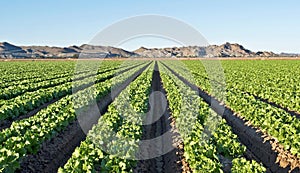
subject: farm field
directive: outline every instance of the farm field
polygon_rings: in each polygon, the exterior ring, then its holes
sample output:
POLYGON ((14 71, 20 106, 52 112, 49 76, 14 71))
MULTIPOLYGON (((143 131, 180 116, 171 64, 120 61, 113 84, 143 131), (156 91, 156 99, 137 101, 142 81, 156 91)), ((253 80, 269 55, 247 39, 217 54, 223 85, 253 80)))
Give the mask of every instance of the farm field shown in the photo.
POLYGON ((300 172, 300 60, 177 60, 173 59, 123 60, 35 61, 0 61, 0 172, 152 172, 230 172, 234 173, 287 172, 300 172))

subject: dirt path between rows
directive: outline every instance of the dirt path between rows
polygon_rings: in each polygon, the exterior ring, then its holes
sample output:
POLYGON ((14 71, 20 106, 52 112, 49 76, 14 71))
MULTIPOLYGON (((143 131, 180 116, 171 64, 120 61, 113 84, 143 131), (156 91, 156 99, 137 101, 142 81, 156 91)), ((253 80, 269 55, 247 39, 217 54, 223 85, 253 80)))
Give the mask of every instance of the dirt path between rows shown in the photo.
POLYGON ((133 171, 137 173, 142 172, 151 172, 155 173, 160 172, 173 173, 177 173, 186 172, 189 168, 184 160, 182 142, 179 134, 176 130, 175 123, 173 119, 171 118, 166 97, 165 96, 166 93, 162 86, 162 84, 158 67, 156 62, 152 80, 152 91, 149 99, 150 105, 150 109, 146 117, 146 121, 145 121, 147 125, 143 125, 143 133, 142 140, 152 140, 140 144, 140 150, 144 155, 148 159, 143 160, 139 160, 135 169, 133 171))

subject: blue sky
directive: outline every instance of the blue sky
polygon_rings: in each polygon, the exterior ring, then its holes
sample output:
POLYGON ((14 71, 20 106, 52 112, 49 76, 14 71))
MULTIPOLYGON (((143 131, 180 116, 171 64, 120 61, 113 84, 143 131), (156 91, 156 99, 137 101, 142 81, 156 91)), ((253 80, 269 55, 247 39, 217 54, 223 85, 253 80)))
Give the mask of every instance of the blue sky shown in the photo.
MULTIPOLYGON (((0 21, 1 21, 0 34, 0 42, 6 41, 19 45, 40 45, 61 46, 78 45, 89 42, 95 35, 108 26, 122 19, 137 15, 150 14, 165 15, 178 19, 187 23, 194 27, 207 39, 210 44, 221 44, 225 42, 232 42, 239 43, 252 50, 268 50, 276 52, 300 52, 300 12, 299 14, 300 1, 296 0, 277 1, 267 0, 254 0, 250 1, 236 0, 193 0, 180 1, 178 0, 124 1, 74 0, 50 0, 46 1, 34 0, 1 0, 0 21)), ((177 45, 169 41, 161 40, 155 38, 149 38, 144 40, 138 40, 129 42, 122 45, 123 48, 134 49, 140 46, 153 47, 160 47, 177 45)))

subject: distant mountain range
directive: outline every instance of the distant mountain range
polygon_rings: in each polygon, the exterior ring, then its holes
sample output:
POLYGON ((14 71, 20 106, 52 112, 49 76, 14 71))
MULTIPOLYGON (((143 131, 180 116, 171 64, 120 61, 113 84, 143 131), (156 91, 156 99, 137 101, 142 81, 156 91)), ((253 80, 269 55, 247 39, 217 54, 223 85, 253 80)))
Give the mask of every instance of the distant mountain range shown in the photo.
POLYGON ((245 48, 241 45, 237 44, 226 43, 221 45, 210 45, 206 47, 194 46, 181 47, 163 48, 150 48, 141 47, 134 51, 129 51, 119 48, 108 46, 101 46, 91 45, 85 44, 80 46, 60 47, 38 46, 18 46, 5 42, 0 42, 0 58, 79 58, 103 58, 126 57, 160 57, 158 58, 169 57, 265 57, 288 56, 298 56, 298 54, 290 54, 284 53, 280 54, 276 54, 272 52, 264 51, 254 52, 249 50, 245 48))
POLYGON ((85 44, 80 46, 60 47, 38 46, 16 46, 6 42, 2 42, 0 45, 0 58, 67 58, 90 57, 102 58, 117 57, 127 57, 136 56, 135 52, 131 52, 118 48, 106 46, 97 46, 89 45, 85 44))

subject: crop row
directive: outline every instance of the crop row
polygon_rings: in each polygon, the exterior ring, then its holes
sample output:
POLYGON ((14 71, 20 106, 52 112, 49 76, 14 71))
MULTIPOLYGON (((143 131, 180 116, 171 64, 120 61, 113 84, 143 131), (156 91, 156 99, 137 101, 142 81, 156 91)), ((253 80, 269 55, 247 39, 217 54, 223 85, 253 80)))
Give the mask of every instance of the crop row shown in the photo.
MULTIPOLYGON (((104 61, 100 63, 91 62, 87 61, 87 62, 84 61, 83 63, 79 62, 76 65, 72 62, 68 62, 68 64, 64 64, 64 62, 61 64, 65 66, 61 69, 60 64, 55 65, 55 63, 51 62, 46 63, 53 68, 49 69, 48 68, 50 67, 46 66, 46 67, 42 66, 43 68, 39 67, 28 72, 22 72, 19 74, 22 78, 17 78, 14 73, 10 72, 9 70, 9 66, 3 67, 5 71, 6 76, 5 79, 0 79, 1 83, 0 84, 0 88, 6 88, 17 85, 22 85, 36 83, 55 79, 68 77, 74 79, 78 75, 83 74, 90 75, 87 73, 95 74, 95 72, 97 72, 97 69, 109 69, 113 70, 117 68, 118 68, 121 64, 124 68, 123 61, 116 61, 110 62, 104 61), (92 67, 98 68, 94 70, 96 71, 90 71, 92 67)), ((30 63, 32 64, 26 64, 29 65, 25 68, 31 68, 29 69, 35 68, 35 63, 30 63)), ((14 69, 16 68, 15 66, 14 69)))
MULTIPOLYGON (((290 151, 293 154, 297 156, 300 152, 300 120, 295 117, 291 115, 287 112, 262 101, 256 99, 253 95, 244 93, 229 89, 226 93, 226 98, 225 102, 229 107, 240 115, 246 120, 256 127, 260 129, 265 133, 275 138, 283 145, 285 149, 290 151)), ((207 78, 200 77, 202 75, 201 71, 199 73, 195 67, 191 71, 194 75, 194 77, 185 74, 191 69, 184 70, 178 67, 175 62, 166 63, 175 71, 189 81, 195 84, 209 93, 212 93, 211 85, 212 81, 207 78), (195 75, 197 73, 201 74, 201 75, 195 75)), ((223 86, 217 84, 220 88, 223 86)))
POLYGON ((138 149, 138 142, 142 134, 142 130, 141 123, 148 109, 148 99, 151 89, 151 83, 153 68, 153 64, 146 70, 124 90, 120 94, 112 103, 108 108, 108 111, 99 119, 98 124, 94 126, 87 136, 86 140, 82 142, 80 146, 76 148, 72 156, 65 165, 64 167, 59 169, 59 172, 98 172, 96 171, 105 172, 130 172, 135 165, 136 160, 131 160, 135 155, 138 149))
POLYGON ((99 64, 100 63, 96 63, 88 62, 80 63, 75 67, 77 68, 70 69, 66 68, 65 71, 62 71, 55 69, 52 73, 46 72, 47 75, 44 75, 45 71, 37 71, 32 74, 33 73, 23 73, 23 76, 30 76, 30 78, 21 80, 16 80, 9 82, 5 81, 0 84, 0 88, 6 88, 12 86, 18 85, 18 86, 27 84, 28 85, 32 83, 39 83, 37 82, 47 81, 55 79, 68 77, 72 79, 72 80, 76 80, 81 78, 85 76, 86 77, 91 76, 120 68, 128 67, 133 65, 137 62, 132 63, 134 64, 129 64, 123 61, 116 61, 110 62, 104 61, 99 64), (105 69, 107 70, 102 70, 105 69), (40 74, 42 73, 43 75, 40 74))
POLYGON ((0 133, 0 170, 6 172, 12 172, 18 168, 19 168, 19 163, 24 156, 31 153, 36 153, 43 142, 53 137, 64 129, 68 124, 76 119, 76 110, 89 105, 93 101, 101 99, 103 96, 107 95, 112 87, 120 85, 128 78, 139 71, 143 67, 138 67, 121 74, 111 79, 96 84, 69 96, 64 97, 58 101, 37 113, 36 115, 29 118, 13 122, 11 126, 0 133))
MULTIPOLYGON (((226 80, 226 84, 228 89, 233 89, 250 93, 260 98, 263 98, 284 108, 295 111, 300 112, 300 105, 299 101, 300 97, 300 87, 297 81, 300 81, 300 74, 298 69, 300 68, 300 61, 280 61, 274 60, 276 61, 222 61, 221 64, 225 74, 226 80)), ((204 66, 202 65, 200 61, 183 61, 189 70, 190 69, 192 73, 197 72, 198 75, 207 76, 204 66)))
POLYGON ((121 68, 120 69, 109 71, 106 69, 101 70, 106 72, 101 74, 99 70, 100 75, 96 76, 87 77, 82 80, 72 81, 74 82, 69 82, 53 87, 45 89, 41 89, 33 92, 27 92, 19 96, 9 100, 5 100, 0 103, 0 120, 11 119, 25 114, 29 111, 33 110, 41 105, 50 101, 53 99, 60 98, 67 95, 74 93, 84 88, 92 85, 92 84, 101 82, 112 77, 125 69, 121 68))
POLYGON ((197 95, 198 94, 181 81, 173 74, 162 65, 160 65, 161 75, 164 87, 167 92, 167 97, 169 101, 169 105, 172 115, 175 119, 176 126, 178 129, 183 140, 184 146, 184 155, 192 170, 196 172, 223 172, 226 168, 226 164, 224 161, 229 160, 232 165, 231 168, 231 172, 265 172, 266 170, 262 165, 253 160, 246 160, 244 156, 247 148, 238 141, 238 137, 232 131, 231 127, 226 124, 226 121, 221 119, 216 113, 212 111, 207 103, 197 95))
POLYGON ((21 62, 1 62, 0 67, 1 74, 2 74, 0 78, 1 83, 10 83, 10 82, 26 80, 37 78, 46 78, 50 76, 58 75, 59 74, 64 75, 62 74, 73 72, 76 63, 67 61, 66 62, 44 61, 30 62, 32 61, 23 61, 21 62))
MULTIPOLYGON (((57 78, 50 80, 43 80, 39 82, 35 82, 33 81, 28 84, 27 83, 23 84, 13 85, 6 88, 1 88, 0 90, 1 94, 0 95, 0 99, 4 99, 7 100, 22 94, 26 92, 31 92, 37 90, 41 88, 47 88, 55 86, 66 83, 66 82, 70 82, 82 79, 83 78, 96 75, 100 73, 96 71, 96 70, 100 67, 95 64, 93 66, 85 69, 79 69, 82 71, 87 71, 84 73, 71 74, 65 77, 61 78, 57 78)), ((120 64, 118 63, 110 63, 112 64, 107 64, 106 67, 104 66, 105 70, 108 67, 114 67, 111 69, 113 69, 120 64)))

